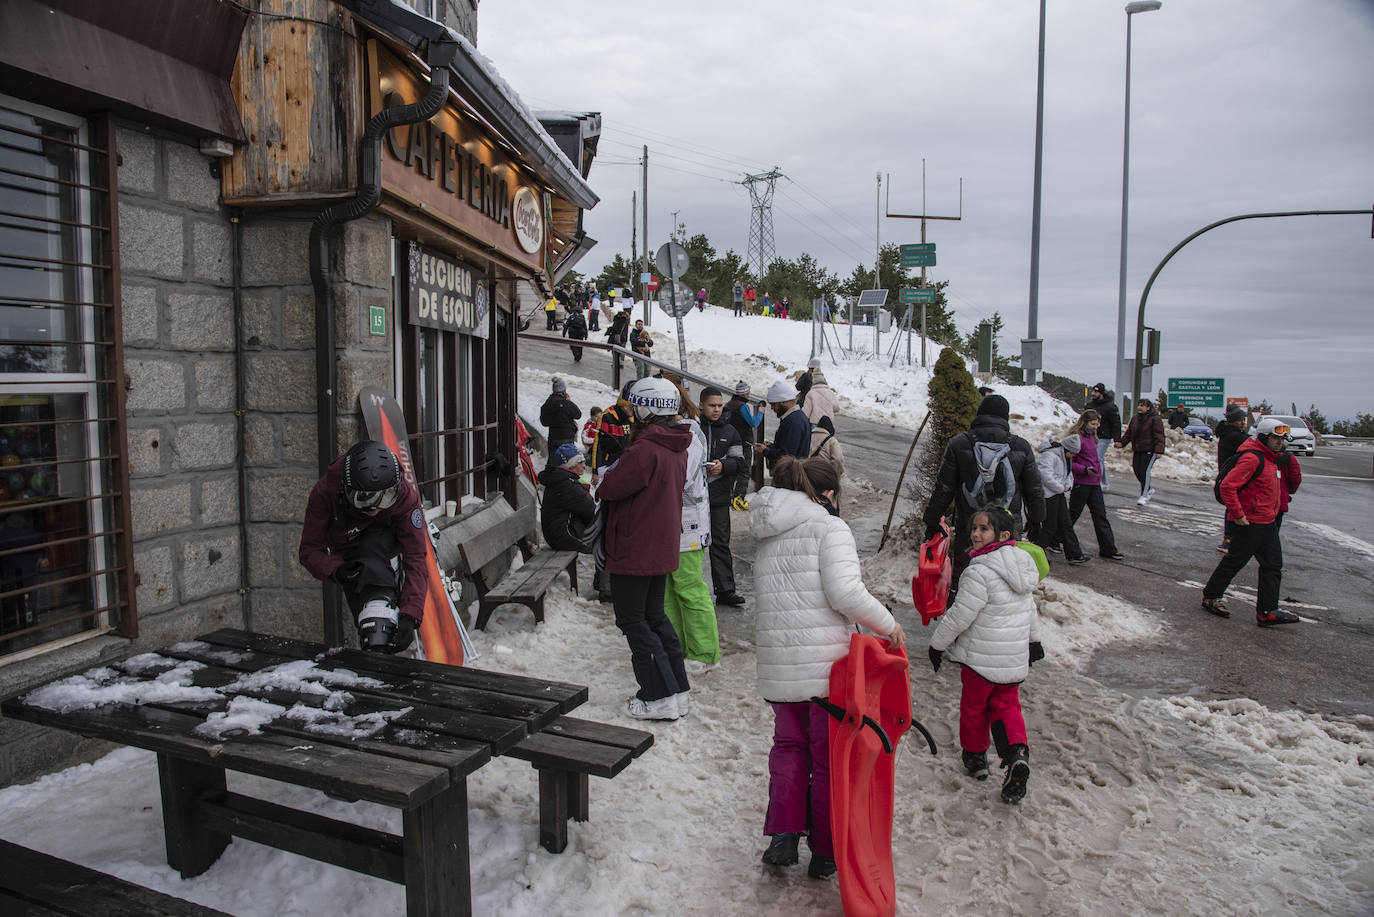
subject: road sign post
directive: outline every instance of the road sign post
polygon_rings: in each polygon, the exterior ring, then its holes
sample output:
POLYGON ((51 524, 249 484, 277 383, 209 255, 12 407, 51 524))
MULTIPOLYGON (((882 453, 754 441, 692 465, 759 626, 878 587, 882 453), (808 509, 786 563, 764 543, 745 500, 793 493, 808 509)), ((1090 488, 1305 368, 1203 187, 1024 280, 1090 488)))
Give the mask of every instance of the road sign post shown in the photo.
POLYGON ((936 247, 935 243, 902 244, 899 249, 902 267, 930 267, 936 265, 936 247))

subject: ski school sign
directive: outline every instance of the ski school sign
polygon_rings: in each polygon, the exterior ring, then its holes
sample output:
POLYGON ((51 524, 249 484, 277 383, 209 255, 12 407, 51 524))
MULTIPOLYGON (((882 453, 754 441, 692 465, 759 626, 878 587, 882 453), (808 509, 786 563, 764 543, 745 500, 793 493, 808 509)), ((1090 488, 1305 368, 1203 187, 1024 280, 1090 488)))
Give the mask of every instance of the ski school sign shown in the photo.
POLYGON ((490 326, 487 289, 484 283, 485 277, 466 265, 412 242, 409 247, 408 270, 408 319, 410 324, 487 338, 490 326))

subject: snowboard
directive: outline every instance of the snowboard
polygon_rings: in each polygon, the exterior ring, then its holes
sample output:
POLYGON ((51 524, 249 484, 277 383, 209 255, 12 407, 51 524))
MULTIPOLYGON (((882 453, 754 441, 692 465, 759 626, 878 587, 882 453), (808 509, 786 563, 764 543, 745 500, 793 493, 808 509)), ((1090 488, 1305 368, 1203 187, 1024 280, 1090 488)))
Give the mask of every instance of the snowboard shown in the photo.
MULTIPOLYGON (((468 636, 450 596, 444 587, 444 578, 438 564, 432 539, 426 538, 428 583, 419 635, 425 658, 432 661, 461 666, 466 658, 473 656, 468 636)), ((404 478, 413 486, 418 487, 408 443, 405 421, 399 405, 391 395, 375 387, 367 386, 359 392, 359 401, 369 438, 385 444, 398 458, 404 478)))
POLYGON ((892 842, 896 745, 912 724, 906 649, 890 649, 882 638, 856 633, 851 636, 849 655, 831 667, 829 705, 842 709, 842 716, 833 714, 829 725, 830 753, 831 822, 843 911, 847 917, 894 915, 896 906, 892 842))

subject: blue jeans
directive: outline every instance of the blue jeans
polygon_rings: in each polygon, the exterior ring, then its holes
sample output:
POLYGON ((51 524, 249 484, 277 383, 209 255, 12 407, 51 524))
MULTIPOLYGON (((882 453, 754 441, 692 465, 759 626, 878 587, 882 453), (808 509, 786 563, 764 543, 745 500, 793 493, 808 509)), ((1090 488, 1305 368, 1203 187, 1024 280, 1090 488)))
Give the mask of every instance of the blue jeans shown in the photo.
POLYGON ((1097 440, 1097 449, 1101 467, 1101 479, 1100 486, 1105 489, 1108 484, 1108 474, 1105 460, 1105 456, 1110 448, 1112 444, 1110 440, 1104 437, 1097 440))

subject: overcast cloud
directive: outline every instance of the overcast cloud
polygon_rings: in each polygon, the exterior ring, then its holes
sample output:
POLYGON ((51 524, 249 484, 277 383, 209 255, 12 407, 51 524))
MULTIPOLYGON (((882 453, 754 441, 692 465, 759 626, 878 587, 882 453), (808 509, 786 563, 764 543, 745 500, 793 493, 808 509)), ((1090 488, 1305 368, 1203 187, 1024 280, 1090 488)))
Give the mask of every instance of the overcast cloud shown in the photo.
MULTIPOLYGON (((1008 324, 1000 348, 1014 354, 1026 332, 1029 281, 1038 10, 1035 0, 898 0, 847 5, 796 0, 700 0, 670 4, 489 0, 480 7, 479 46, 531 107, 601 111, 603 140, 589 180, 602 199, 586 222, 599 244, 579 267, 594 273, 617 252, 629 253, 630 197, 639 184, 639 147, 649 143, 649 237, 655 247, 669 237, 674 209, 690 233, 705 232, 719 249, 746 253, 750 210, 742 173, 782 167, 773 209, 777 255, 792 258, 807 251, 843 278, 874 253, 876 173, 891 174, 891 211, 921 212, 921 158, 927 161, 927 213, 957 216, 959 179, 964 181, 963 221, 927 224, 940 258, 930 277, 951 282, 947 291, 963 331, 999 310, 1008 324)), ((1132 349, 1135 308, 1150 272, 1175 243, 1209 223, 1241 212, 1370 208, 1374 200, 1374 0, 1165 0, 1162 10, 1133 16, 1128 351, 1132 349)), ((1146 323, 1163 330, 1163 356, 1153 381, 1161 389, 1169 376, 1223 376, 1228 394, 1320 408, 1332 419, 1374 409, 1374 245, 1369 214, 1246 221, 1213 230, 1185 248, 1162 272, 1148 299, 1146 323)), ((1039 314, 1047 370, 1091 382, 1113 380, 1117 303, 1126 14, 1117 0, 1052 0, 1048 5, 1039 314)), ((919 242, 919 221, 882 219, 883 242, 919 242)))

